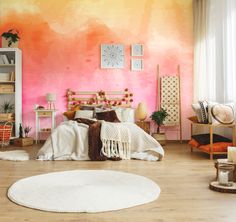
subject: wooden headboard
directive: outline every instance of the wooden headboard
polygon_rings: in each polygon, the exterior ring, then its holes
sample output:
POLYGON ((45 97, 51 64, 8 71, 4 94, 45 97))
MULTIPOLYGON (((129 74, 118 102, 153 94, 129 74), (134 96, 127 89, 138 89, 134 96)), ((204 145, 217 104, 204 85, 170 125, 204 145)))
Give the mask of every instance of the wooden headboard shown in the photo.
POLYGON ((123 91, 102 91, 104 90, 96 91, 73 91, 70 89, 67 90, 67 109, 72 111, 74 107, 80 105, 95 105, 93 104, 109 107, 114 106, 131 107, 131 103, 133 102, 132 96, 133 98, 133 94, 129 92, 127 88, 123 91))

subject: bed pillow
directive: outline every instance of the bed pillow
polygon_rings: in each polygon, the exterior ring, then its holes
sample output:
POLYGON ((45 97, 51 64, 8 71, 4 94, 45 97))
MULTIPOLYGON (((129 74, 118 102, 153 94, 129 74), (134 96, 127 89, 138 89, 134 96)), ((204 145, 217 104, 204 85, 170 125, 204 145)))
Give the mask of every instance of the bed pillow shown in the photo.
MULTIPOLYGON (((210 144, 210 134, 200 134, 196 135, 192 135, 192 138, 197 141, 200 145, 205 145, 210 144)), ((220 142, 232 142, 231 140, 227 138, 217 134, 213 134, 213 143, 220 142)))
POLYGON ((97 122, 96 119, 92 119, 80 118, 76 118, 78 119, 74 119, 79 123, 82 123, 88 125, 93 124, 97 122))
POLYGON ((80 108, 82 110, 95 110, 97 108, 102 108, 102 105, 92 104, 94 105, 81 105, 80 108))
POLYGON ((100 112, 96 113, 96 118, 99 120, 103 120, 109 122, 120 122, 120 121, 117 116, 115 110, 109 110, 111 111, 100 112))
POLYGON ((66 120, 73 120, 75 116, 75 112, 77 111, 67 111, 62 114, 68 119, 66 120))
POLYGON ((234 111, 233 107, 229 105, 217 104, 211 108, 212 122, 212 124, 216 125, 219 124, 230 124, 234 123, 234 111))
POLYGON ((94 113, 94 111, 92 110, 77 110, 75 114, 74 119, 82 118, 87 119, 93 119, 94 113))
POLYGON ((130 122, 134 123, 135 121, 135 110, 131 108, 127 108, 117 107, 113 109, 115 110, 115 111, 119 120, 122 122, 130 122))

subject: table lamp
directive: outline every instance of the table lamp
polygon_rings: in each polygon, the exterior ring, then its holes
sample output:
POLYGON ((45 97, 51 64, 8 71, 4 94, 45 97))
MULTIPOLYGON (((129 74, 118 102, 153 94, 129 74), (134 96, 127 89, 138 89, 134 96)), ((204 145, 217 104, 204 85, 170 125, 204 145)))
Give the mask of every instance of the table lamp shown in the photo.
POLYGON ((46 99, 48 103, 48 109, 50 109, 54 110, 55 108, 55 103, 54 103, 56 100, 56 94, 52 93, 47 93, 46 95, 46 99))
POLYGON ((138 106, 136 110, 136 118, 140 121, 144 121, 146 119, 147 115, 147 108, 146 103, 142 102, 141 101, 138 105, 138 106))

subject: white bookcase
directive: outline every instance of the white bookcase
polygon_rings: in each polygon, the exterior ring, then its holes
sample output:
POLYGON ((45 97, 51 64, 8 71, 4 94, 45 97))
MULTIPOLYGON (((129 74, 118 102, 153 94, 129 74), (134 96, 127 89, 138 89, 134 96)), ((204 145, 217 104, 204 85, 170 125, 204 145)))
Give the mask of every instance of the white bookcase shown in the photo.
POLYGON ((22 53, 20 49, 16 48, 0 48, 0 108, 1 108, 4 102, 10 102, 15 105, 14 106, 14 131, 12 136, 14 137, 18 137, 19 135, 19 124, 22 123, 22 53), (13 91, 6 89, 8 87, 12 88, 15 87, 13 91), (7 62, 6 60, 7 57, 7 62))

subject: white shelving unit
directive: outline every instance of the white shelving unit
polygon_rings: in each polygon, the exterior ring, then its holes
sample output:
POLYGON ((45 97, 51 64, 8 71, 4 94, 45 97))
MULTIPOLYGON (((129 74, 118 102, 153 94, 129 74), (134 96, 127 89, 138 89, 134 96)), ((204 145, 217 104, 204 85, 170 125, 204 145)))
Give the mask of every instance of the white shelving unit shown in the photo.
POLYGON ((9 101, 14 104, 14 116, 15 114, 14 123, 15 126, 14 129, 15 130, 13 134, 14 138, 19 136, 19 124, 22 123, 22 53, 20 49, 16 48, 0 48, 0 55, 2 55, 6 56, 10 64, 0 64, 0 75, 6 75, 6 72, 10 74, 14 73, 14 79, 9 78, 9 82, 8 80, 1 80, 1 77, 0 80, 0 85, 13 85, 14 87, 14 92, 1 92, 0 90, 0 108, 5 101, 9 101))

